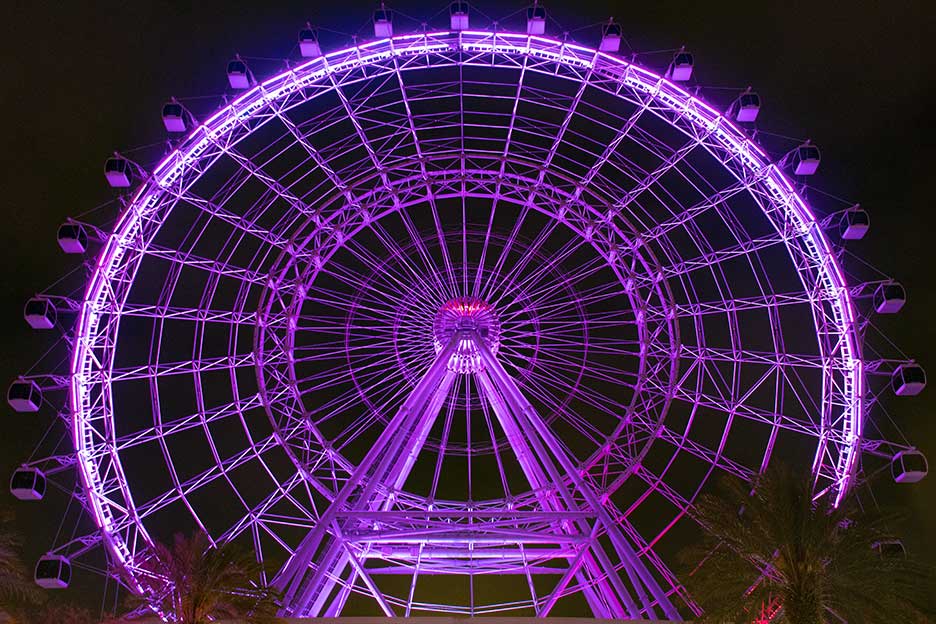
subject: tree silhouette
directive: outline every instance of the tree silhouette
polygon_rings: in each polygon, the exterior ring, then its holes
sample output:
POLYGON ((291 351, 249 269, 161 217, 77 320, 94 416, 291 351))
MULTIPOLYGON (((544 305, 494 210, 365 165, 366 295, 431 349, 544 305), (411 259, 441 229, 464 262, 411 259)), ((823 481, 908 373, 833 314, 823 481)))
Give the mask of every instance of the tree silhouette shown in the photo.
POLYGON ((276 610, 275 593, 270 589, 258 586, 256 581, 259 577, 260 565, 251 553, 232 544, 212 547, 206 533, 198 531, 189 538, 177 533, 172 546, 156 543, 155 548, 157 556, 148 567, 152 576, 165 586, 157 606, 162 612, 173 615, 179 624, 206 624, 213 619, 232 618, 244 619, 250 622, 263 622, 271 620, 276 610))
POLYGON ((877 513, 860 511, 853 497, 845 500, 838 508, 833 508, 828 496, 813 500, 811 479, 782 465, 770 468, 758 481, 752 494, 749 484, 733 480, 724 483, 719 493, 702 495, 695 505, 697 518, 706 530, 702 542, 682 555, 687 565, 696 565, 685 578, 690 591, 706 612, 702 622, 752 622, 763 604, 777 599, 783 607, 774 621, 793 624, 922 622, 931 578, 931 568, 908 557, 902 545, 887 528, 894 519, 877 513))
POLYGON ((22 538, 11 526, 13 515, 8 511, 0 509, 0 613, 6 613, 8 617, 19 618, 14 617, 24 609, 39 604, 43 596, 35 584, 22 561, 20 554, 20 548, 22 544, 22 538))

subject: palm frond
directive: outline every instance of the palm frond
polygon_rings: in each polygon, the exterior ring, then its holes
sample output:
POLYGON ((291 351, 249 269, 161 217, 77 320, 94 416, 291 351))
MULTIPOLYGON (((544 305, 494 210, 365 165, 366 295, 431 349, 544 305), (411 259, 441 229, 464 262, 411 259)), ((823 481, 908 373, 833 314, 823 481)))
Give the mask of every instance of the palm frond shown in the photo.
POLYGON ((780 620, 794 624, 914 622, 925 616, 925 605, 933 576, 931 567, 904 555, 889 556, 876 546, 894 538, 888 527, 893 525, 893 516, 859 510, 850 498, 834 509, 827 498, 813 500, 811 479, 780 465, 762 475, 752 493, 748 484, 735 480, 725 481, 717 493, 701 495, 695 507, 696 516, 705 530, 702 541, 682 554, 687 587, 706 612, 702 622, 751 622, 764 604, 777 597, 783 604, 780 620))
POLYGON ((230 544, 216 548, 211 546, 209 539, 203 532, 196 532, 190 538, 177 534, 172 545, 155 544, 156 555, 147 572, 166 586, 157 606, 162 612, 173 614, 177 622, 184 624, 204 624, 215 619, 243 619, 249 622, 267 622, 277 611, 277 595, 271 589, 259 586, 255 580, 259 577, 260 565, 251 553, 230 544))
POLYGON ((43 597, 24 564, 19 553, 22 542, 21 536, 10 527, 12 520, 12 514, 6 510, 0 510, 0 609, 10 612, 14 612, 28 606, 34 606, 40 603, 43 597))

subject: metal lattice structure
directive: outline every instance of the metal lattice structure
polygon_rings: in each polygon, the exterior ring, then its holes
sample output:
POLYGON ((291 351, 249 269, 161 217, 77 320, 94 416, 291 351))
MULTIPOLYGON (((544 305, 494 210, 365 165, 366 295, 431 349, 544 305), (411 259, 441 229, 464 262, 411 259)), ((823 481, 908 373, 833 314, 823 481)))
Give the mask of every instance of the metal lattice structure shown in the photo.
POLYGON ((817 218, 792 180, 791 157, 770 158, 741 125, 662 75, 608 53, 543 36, 466 29, 389 37, 317 57, 264 81, 194 127, 152 171, 132 194, 117 223, 106 232, 88 227, 102 246, 81 301, 56 300, 75 314, 69 374, 28 377, 44 391, 65 390, 75 451, 42 461, 46 473, 77 467, 83 500, 100 530, 60 549, 73 558, 101 542, 124 582, 144 596, 162 591, 151 573, 153 528, 180 521, 205 530, 215 542, 246 541, 265 565, 264 579, 283 590, 285 615, 338 616, 355 594, 368 597, 388 616, 426 610, 470 615, 512 610, 546 616, 559 601, 579 595, 597 617, 676 618, 697 609, 670 569, 674 529, 691 523, 692 501, 715 474, 752 479, 777 455, 811 456, 817 495, 841 500, 854 478, 861 448, 888 458, 907 448, 863 439, 869 373, 890 373, 899 363, 863 357, 863 305, 874 288, 848 284, 828 218, 817 218))

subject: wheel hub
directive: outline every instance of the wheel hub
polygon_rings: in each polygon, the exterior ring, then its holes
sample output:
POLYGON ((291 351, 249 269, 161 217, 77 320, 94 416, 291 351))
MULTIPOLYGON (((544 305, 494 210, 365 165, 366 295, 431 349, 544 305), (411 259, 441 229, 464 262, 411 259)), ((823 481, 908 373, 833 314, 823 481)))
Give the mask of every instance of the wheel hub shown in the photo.
MULTIPOLYGON (((496 354, 499 348, 501 328, 498 316, 490 304, 477 297, 457 297, 444 303, 437 313, 433 325, 433 343, 437 354, 441 351, 458 331, 475 331, 485 343, 492 353, 496 354)), ((478 346, 471 340, 461 340, 448 364, 449 371, 465 374, 479 372, 483 366, 478 346)))

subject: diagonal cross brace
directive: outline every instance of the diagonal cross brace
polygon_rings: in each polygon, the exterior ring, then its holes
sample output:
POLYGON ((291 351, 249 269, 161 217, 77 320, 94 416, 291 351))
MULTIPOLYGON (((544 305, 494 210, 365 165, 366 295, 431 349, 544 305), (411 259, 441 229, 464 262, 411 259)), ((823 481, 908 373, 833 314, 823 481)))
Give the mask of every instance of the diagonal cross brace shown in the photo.
MULTIPOLYGON (((596 526, 591 528, 586 520, 578 520, 578 530, 585 535, 591 535, 597 528, 606 534, 622 564, 641 606, 637 605, 615 570, 612 561, 595 539, 586 554, 571 564, 565 576, 536 615, 546 615, 558 599, 569 577, 584 569, 594 578, 600 579, 601 597, 608 600, 612 617, 655 618, 657 608, 669 619, 679 619, 678 613, 653 577, 640 560, 590 485, 586 483, 563 447, 483 340, 477 339, 476 343, 484 368, 478 377, 487 376, 489 381, 481 384, 486 393, 495 393, 498 398, 489 397, 510 441, 512 436, 521 445, 527 461, 518 453, 518 458, 534 488, 545 479, 552 483, 561 501, 543 501, 548 505, 560 504, 559 508, 570 509, 577 496, 584 499, 585 508, 595 514, 596 526), (564 484, 571 481, 571 489, 564 484)), ((592 604, 596 617, 602 617, 592 604)))
MULTIPOLYGON (((523 467, 529 479, 550 478, 566 509, 575 504, 575 494, 584 499, 585 508, 594 513, 596 522, 608 537, 627 574, 630 584, 642 605, 642 609, 637 607, 605 552, 596 541, 592 542, 589 553, 570 566, 567 575, 575 574, 575 568, 593 568, 596 563, 600 565, 596 574, 605 574, 616 595, 627 607, 627 616, 634 618, 643 616, 654 618, 659 608, 669 620, 680 620, 679 615, 655 579, 643 564, 590 485, 585 482, 575 465, 553 433, 526 398, 483 340, 478 337, 475 341, 484 368, 479 376, 488 375, 489 381, 482 385, 486 392, 496 392, 501 398, 492 402, 498 415, 497 403, 506 417, 501 421, 511 440, 509 429, 514 429, 512 439, 522 441, 524 447, 533 451, 524 450, 532 465, 523 467), (538 472, 534 464, 539 462, 542 472, 538 472), (565 486, 567 478, 571 484, 571 489, 565 486)), ((579 521, 580 529, 584 534, 591 534, 595 527, 589 527, 587 521, 579 521)), ((554 590, 553 595, 544 606, 546 613, 558 598, 559 592, 554 590)), ((626 615, 614 613, 613 617, 620 618, 626 615)), ((557 589, 567 581, 564 577, 557 589)))
MULTIPOLYGON (((506 434, 508 442, 533 490, 538 493, 539 502, 545 511, 558 512, 576 508, 576 503, 567 491, 562 502, 556 500, 556 491, 549 485, 553 482, 544 474, 536 455, 531 449, 526 437, 517 424, 505 400, 486 371, 477 372, 477 379, 482 392, 506 434)), ((598 570, 593 557, 585 547, 574 556, 569 558, 569 579, 573 575, 579 580, 587 602, 596 617, 605 618, 624 617, 624 612, 612 589, 607 586, 606 580, 599 580, 600 592, 596 592, 585 576, 601 579, 604 575, 598 570)), ((567 582, 564 576, 553 595, 555 598, 549 599, 537 608, 537 616, 546 616, 567 582)), ((579 533, 576 524, 565 521, 554 527, 556 531, 572 534, 579 533)), ((630 613, 636 612, 636 606, 628 595, 630 613)), ((590 541, 596 544, 593 531, 589 531, 590 541)))
MULTIPOLYGON (((274 580, 274 586, 284 593, 283 615, 306 616, 320 613, 340 576, 351 560, 342 540, 334 536, 329 540, 329 531, 334 532, 334 524, 339 513, 350 508, 373 510, 389 507, 393 493, 406 479, 456 375, 445 366, 458 345, 458 336, 453 336, 382 433, 328 508, 274 580), (310 566, 324 544, 326 549, 310 574, 310 566)), ((374 592, 378 602, 383 602, 379 592, 374 592)), ((384 612, 392 611, 383 603, 384 612)))
MULTIPOLYGON (((359 577, 389 617, 395 613, 372 580, 361 559, 381 556, 371 551, 378 541, 393 543, 392 531, 382 530, 382 540, 371 540, 365 532, 352 539, 342 533, 341 521, 353 517, 378 516, 391 510, 395 493, 403 487, 458 373, 449 365, 457 350, 472 342, 483 365, 473 372, 484 400, 489 403, 536 496, 551 529, 543 535, 543 541, 557 543, 559 556, 568 560, 568 566, 552 593, 535 602, 538 616, 546 616, 574 577, 597 618, 655 618, 660 610, 667 619, 680 619, 677 612, 593 491, 577 471, 570 457, 491 351, 482 337, 473 329, 461 329, 452 336, 345 485, 273 582, 284 594, 283 616, 338 616, 359 577), (598 538, 606 535, 627 576, 626 585, 598 538)), ((453 534, 437 535, 439 557, 445 558, 445 548, 451 548, 454 571, 465 549, 453 548, 453 534)), ((462 539, 468 548, 483 535, 470 524, 462 539)), ((433 545, 433 531, 426 530, 426 547, 433 545)), ((412 533, 412 526, 401 531, 401 544, 406 542, 405 533, 412 533)))

